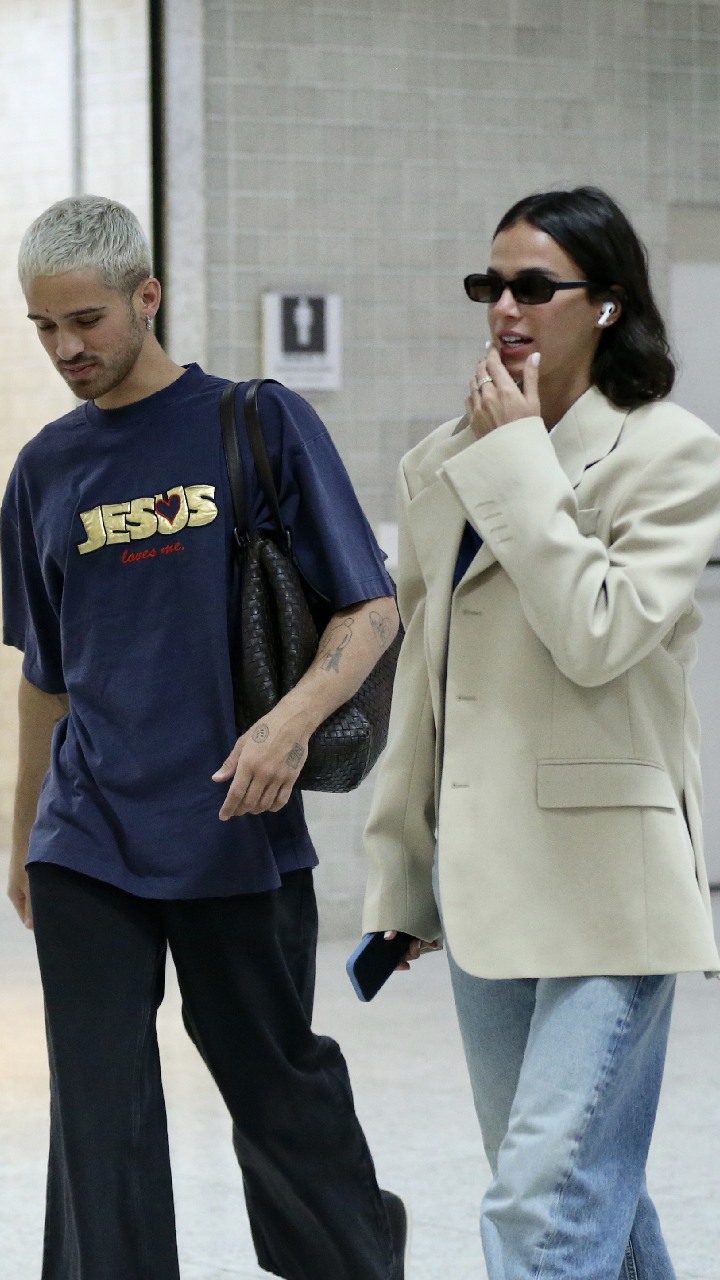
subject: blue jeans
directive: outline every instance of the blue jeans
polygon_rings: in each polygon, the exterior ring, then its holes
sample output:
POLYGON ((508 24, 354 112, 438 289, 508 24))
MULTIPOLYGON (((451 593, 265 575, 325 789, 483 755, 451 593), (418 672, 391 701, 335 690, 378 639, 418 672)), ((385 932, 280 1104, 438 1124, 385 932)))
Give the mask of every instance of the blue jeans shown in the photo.
POLYGON ((673 975, 487 980, 463 972, 449 956, 454 995, 483 1143, 494 1176, 482 1203, 481 1232, 489 1280, 676 1280, 646 1183, 645 1170, 663 1073, 675 984, 673 975))

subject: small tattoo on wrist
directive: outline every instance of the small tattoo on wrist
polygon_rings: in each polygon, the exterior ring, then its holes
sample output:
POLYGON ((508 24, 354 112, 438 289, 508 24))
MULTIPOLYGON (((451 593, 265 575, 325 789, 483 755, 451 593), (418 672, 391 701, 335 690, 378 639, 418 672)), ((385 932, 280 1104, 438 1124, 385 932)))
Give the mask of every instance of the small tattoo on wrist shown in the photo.
POLYGON ((302 760, 304 752, 303 746, 299 743, 295 743, 286 757, 285 762, 294 769, 298 768, 302 760))
POLYGON ((269 727, 263 723, 256 726, 251 735, 253 741, 260 743, 265 742, 269 736, 269 727))

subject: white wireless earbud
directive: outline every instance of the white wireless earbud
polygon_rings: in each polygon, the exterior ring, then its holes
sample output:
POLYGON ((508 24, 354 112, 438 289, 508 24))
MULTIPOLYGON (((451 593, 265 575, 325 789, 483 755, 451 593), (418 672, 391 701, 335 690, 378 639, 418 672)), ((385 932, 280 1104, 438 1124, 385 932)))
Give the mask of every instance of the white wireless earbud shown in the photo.
POLYGON ((617 308, 615 304, 611 302, 605 302, 603 306, 597 322, 598 326, 605 327, 609 322, 611 318, 615 313, 617 308))

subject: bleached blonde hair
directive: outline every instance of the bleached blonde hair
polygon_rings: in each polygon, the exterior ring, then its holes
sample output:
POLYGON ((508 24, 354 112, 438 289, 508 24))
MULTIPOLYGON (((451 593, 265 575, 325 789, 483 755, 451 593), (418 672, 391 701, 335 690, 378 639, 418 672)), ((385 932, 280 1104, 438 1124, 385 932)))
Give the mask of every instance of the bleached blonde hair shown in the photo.
POLYGON ((35 219, 26 232, 21 243, 18 259, 18 275, 23 289, 38 276, 51 276, 76 269, 95 268, 101 271, 106 285, 131 296, 138 284, 152 274, 151 254, 148 241, 135 214, 125 206, 109 198, 91 195, 82 195, 65 198, 53 204, 35 219))

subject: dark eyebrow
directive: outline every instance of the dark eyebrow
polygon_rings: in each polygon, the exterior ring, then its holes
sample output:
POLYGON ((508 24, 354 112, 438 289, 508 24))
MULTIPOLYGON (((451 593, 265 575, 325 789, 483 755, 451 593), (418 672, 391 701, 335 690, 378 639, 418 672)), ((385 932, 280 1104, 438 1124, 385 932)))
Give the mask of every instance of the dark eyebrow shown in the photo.
MULTIPOLYGON (((560 279, 559 275, 552 268, 535 266, 531 267, 521 268, 513 279, 529 275, 542 275, 552 279, 560 279)), ((505 279, 495 268, 488 267, 486 274, 505 279)))
MULTIPOLYGON (((66 320, 80 317, 84 315, 102 313, 107 311, 107 307, 103 305, 98 306, 82 308, 65 314, 62 318, 66 320)), ((28 318, 35 321, 40 320, 47 320, 50 318, 42 314, 28 313, 28 318)))

